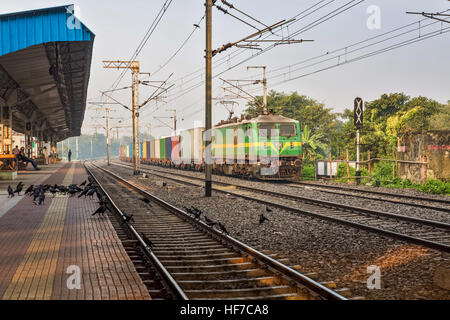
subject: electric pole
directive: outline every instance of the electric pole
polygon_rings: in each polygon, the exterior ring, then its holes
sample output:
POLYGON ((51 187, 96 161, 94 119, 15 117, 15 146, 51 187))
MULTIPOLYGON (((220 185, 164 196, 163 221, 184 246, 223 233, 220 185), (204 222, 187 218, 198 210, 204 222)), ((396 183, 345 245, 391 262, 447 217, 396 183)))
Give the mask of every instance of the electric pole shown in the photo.
POLYGON ((206 51, 205 49, 206 57, 206 63, 205 70, 206 68, 205 104, 206 113, 205 118, 205 189, 205 197, 212 197, 212 162, 211 143, 212 131, 211 133, 212 125, 212 10, 213 0, 206 0, 206 11, 205 15, 206 19, 206 51))
POLYGON ((262 68, 263 70, 263 79, 262 81, 260 80, 255 81, 255 83, 262 83, 263 85, 263 114, 266 115, 268 114, 267 92, 267 83, 266 70, 266 66, 251 66, 247 67, 247 70, 254 68, 262 68))
POLYGON ((133 142, 133 163, 134 175, 140 174, 140 149, 139 126, 139 113, 140 109, 139 100, 139 80, 140 66, 139 61, 103 61, 105 68, 130 69, 132 73, 132 120, 133 142))
POLYGON ((79 158, 79 137, 76 137, 76 159, 78 162, 79 158))
POLYGON ((110 129, 110 108, 108 107, 106 107, 106 124, 107 142, 107 165, 109 166, 111 165, 110 160, 111 152, 111 148, 110 129))

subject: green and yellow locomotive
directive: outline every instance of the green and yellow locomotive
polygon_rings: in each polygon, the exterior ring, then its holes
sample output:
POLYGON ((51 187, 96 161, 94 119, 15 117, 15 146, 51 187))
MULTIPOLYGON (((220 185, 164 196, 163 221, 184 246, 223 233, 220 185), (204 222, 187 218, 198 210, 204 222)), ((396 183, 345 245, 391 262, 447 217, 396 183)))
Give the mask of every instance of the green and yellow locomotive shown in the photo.
POLYGON ((279 115, 269 114, 250 119, 232 120, 223 122, 213 128, 212 145, 213 171, 220 174, 248 177, 266 180, 279 180, 294 179, 299 175, 302 164, 302 140, 299 122, 279 115))
MULTIPOLYGON (((268 180, 291 180, 297 178, 302 168, 302 136, 299 122, 279 115, 268 114, 252 118, 243 117, 221 122, 213 128, 211 133, 212 141, 210 145, 212 157, 213 173, 218 174, 231 175, 241 177, 268 180)), ((205 156, 206 152, 204 128, 195 128, 181 131, 180 135, 173 137, 168 137, 141 143, 140 153, 141 163, 190 170, 203 171, 205 166, 205 156)), ((121 157, 122 161, 131 161, 133 146, 122 146, 121 157)))

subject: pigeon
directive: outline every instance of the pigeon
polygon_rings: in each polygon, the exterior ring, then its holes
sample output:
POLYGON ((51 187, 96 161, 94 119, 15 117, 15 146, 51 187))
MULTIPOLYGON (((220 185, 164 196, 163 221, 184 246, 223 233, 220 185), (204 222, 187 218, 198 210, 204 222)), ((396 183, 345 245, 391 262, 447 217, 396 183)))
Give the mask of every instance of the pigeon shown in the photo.
POLYGON ((98 209, 91 215, 94 216, 98 214, 102 214, 103 215, 106 211, 107 209, 108 211, 107 205, 104 203, 102 203, 98 209))
POLYGON ((14 194, 17 193, 20 197, 20 191, 21 193, 23 189, 23 185, 21 184, 19 184, 14 192, 14 194))
POLYGON ((87 181, 85 180, 84 182, 80 184, 80 187, 82 187, 86 185, 87 181))
POLYGON ((89 189, 91 188, 87 187, 79 194, 78 198, 80 198, 84 195, 86 198, 86 194, 91 190, 89 189))
POLYGON ((71 197, 73 197, 77 192, 78 194, 78 190, 74 189, 69 189, 68 192, 70 196, 71 197))
POLYGON ((86 194, 85 197, 90 196, 92 198, 95 192, 96 192, 96 188, 92 188, 94 189, 90 189, 86 194))
POLYGON ((42 192, 41 193, 39 196, 39 203, 37 204, 41 205, 44 204, 45 198, 45 194, 46 193, 42 192))
POLYGON ((144 233, 141 233, 141 236, 146 245, 150 248, 150 251, 153 247, 153 244, 150 239, 146 236, 145 235, 144 233))
POLYGON ((124 218, 124 222, 123 220, 122 224, 127 223, 131 222, 129 221, 135 222, 135 221, 132 214, 128 214, 124 212, 123 211, 124 218))
POLYGON ((10 187, 12 186, 8 186, 8 198, 13 198, 15 195, 14 190, 10 187))
POLYGON ((261 214, 260 216, 259 223, 260 225, 264 223, 266 221, 271 221, 265 217, 264 214, 261 214))
POLYGON ((204 216, 204 219, 207 225, 211 227, 215 227, 213 226, 217 225, 217 222, 215 222, 211 220, 206 216, 204 216))
POLYGON ((200 219, 202 212, 199 210, 196 211, 192 214, 194 215, 194 219, 199 220, 200 220, 200 219))
POLYGON ((266 212, 269 213, 273 212, 273 210, 271 208, 267 207, 266 208, 266 212))
POLYGON ((42 190, 41 187, 37 187, 39 188, 35 188, 33 192, 33 202, 37 202, 36 201, 38 198, 42 190))
POLYGON ((34 185, 32 185, 29 187, 28 188, 25 192, 25 195, 31 195, 32 192, 34 188, 34 185))
POLYGON ((50 187, 49 189, 50 193, 52 193, 55 198, 56 194, 58 191, 56 188, 57 187, 50 187))
POLYGON ((140 202, 141 201, 145 203, 151 207, 150 200, 146 198, 140 198, 140 202))
POLYGON ((229 235, 228 231, 227 230, 224 225, 223 225, 219 222, 218 224, 222 232, 223 233, 224 233, 228 235, 229 235))

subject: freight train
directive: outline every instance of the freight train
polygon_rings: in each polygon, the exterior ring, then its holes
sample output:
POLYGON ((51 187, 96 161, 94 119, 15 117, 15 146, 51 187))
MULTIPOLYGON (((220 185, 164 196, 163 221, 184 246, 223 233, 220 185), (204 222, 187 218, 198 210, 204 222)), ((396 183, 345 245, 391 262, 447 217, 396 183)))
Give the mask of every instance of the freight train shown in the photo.
MULTIPOLYGON (((302 165, 302 136, 299 122, 295 120, 271 113, 253 118, 247 117, 236 118, 222 122, 212 128, 212 139, 211 148, 213 169, 213 173, 226 175, 265 180, 293 180, 299 175, 302 165)), ((180 132, 179 136, 167 137, 141 143, 140 150, 141 163, 188 170, 203 171, 205 167, 205 128, 194 128, 180 132)), ((133 154, 133 145, 121 146, 120 160, 127 162, 132 162, 133 154)))

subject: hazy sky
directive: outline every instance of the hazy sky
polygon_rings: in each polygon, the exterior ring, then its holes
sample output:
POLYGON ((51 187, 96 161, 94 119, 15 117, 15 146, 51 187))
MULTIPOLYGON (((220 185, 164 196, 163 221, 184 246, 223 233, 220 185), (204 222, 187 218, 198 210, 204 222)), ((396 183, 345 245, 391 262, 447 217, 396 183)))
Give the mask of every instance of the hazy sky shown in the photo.
MULTIPOLYGON (((352 105, 355 97, 360 96, 367 100, 375 99, 383 93, 402 92, 412 96, 422 95, 444 102, 450 99, 450 32, 438 36, 342 66, 302 77, 273 87, 277 82, 319 70, 345 60, 345 53, 338 58, 297 71, 295 66, 268 75, 268 88, 288 92, 295 91, 323 102, 328 107, 340 112, 352 105)), ((420 16, 407 15, 405 11, 422 11, 435 12, 450 9, 450 2, 446 0, 367 0, 300 35, 295 39, 311 39, 315 42, 278 46, 242 64, 220 76, 226 79, 257 79, 259 71, 247 71, 246 67, 250 65, 266 65, 269 71, 283 67, 345 47, 419 20, 420 16), (371 15, 367 11, 369 6, 377 6, 380 10, 380 28, 368 28, 367 22, 371 15)), ((0 13, 6 13, 74 3, 81 9, 80 18, 96 35, 88 99, 97 102, 100 97, 99 90, 108 90, 119 75, 120 71, 103 69, 102 60, 129 60, 146 33, 165 0, 130 0, 126 1, 96 0, 75 0, 68 2, 49 0, 1 0, 0 13)), ((204 21, 177 57, 149 80, 163 80, 173 72, 171 81, 179 79, 197 71, 192 77, 177 81, 165 100, 170 103, 150 103, 141 111, 143 123, 153 123, 153 135, 170 135, 170 128, 156 128, 160 124, 152 118, 156 116, 172 116, 166 109, 177 109, 179 118, 185 118, 177 124, 179 128, 191 128, 195 121, 204 121, 204 87, 201 83, 204 64, 205 28, 204 21), (180 91, 196 84, 200 85, 174 101, 180 91)), ((166 14, 138 58, 142 72, 155 72, 178 48, 191 32, 204 14, 204 0, 173 0, 166 14)), ((284 19, 290 19, 320 1, 318 0, 228 0, 235 6, 268 25, 284 19)), ((213 47, 217 48, 226 43, 238 40, 254 32, 252 28, 214 9, 213 24, 213 47)), ((326 6, 306 17, 300 16, 298 21, 283 31, 283 35, 291 34, 348 2, 355 4, 361 0, 325 0, 321 4, 326 6)), ((259 51, 232 49, 215 56, 213 73, 217 74, 259 51)), ((418 30, 402 37, 362 50, 362 55, 420 35, 418 30)), ((227 112, 222 105, 213 104, 214 123, 227 117, 227 112)), ((88 112, 85 118, 85 126, 95 121, 103 123, 99 113, 88 112)), ((126 90, 114 96, 126 104, 130 104, 132 91, 126 90)), ((427 27, 431 20, 422 22, 421 35, 441 27, 440 23, 427 27)), ((118 107, 112 116, 116 118, 130 118, 130 112, 118 107)), ((221 81, 217 78, 213 84, 213 93, 215 97, 224 95, 220 89, 221 81)), ((131 76, 128 71, 118 87, 130 86, 131 76)), ((147 98, 152 89, 141 86, 141 102, 147 98)), ((235 110, 238 115, 245 107, 245 100, 240 100, 235 110)), ((262 87, 247 87, 254 94, 262 95, 262 87)), ((348 54, 347 59, 359 56, 359 52, 352 56, 348 54)), ((442 28, 450 26, 443 23, 442 28)))

